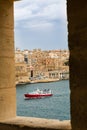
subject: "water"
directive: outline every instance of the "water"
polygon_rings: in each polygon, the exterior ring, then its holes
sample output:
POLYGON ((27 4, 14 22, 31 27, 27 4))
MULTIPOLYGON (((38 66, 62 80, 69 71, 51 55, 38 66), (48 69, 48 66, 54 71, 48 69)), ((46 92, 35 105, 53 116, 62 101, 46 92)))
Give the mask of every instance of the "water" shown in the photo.
POLYGON ((17 115, 20 116, 35 117, 51 119, 68 120, 70 120, 70 97, 69 82, 68 80, 64 80, 62 81, 46 83, 29 84, 25 85, 21 85, 17 86, 17 115), (24 93, 31 92, 37 88, 42 89, 51 89, 53 93, 53 95, 54 96, 40 99, 38 99, 24 100, 24 93))

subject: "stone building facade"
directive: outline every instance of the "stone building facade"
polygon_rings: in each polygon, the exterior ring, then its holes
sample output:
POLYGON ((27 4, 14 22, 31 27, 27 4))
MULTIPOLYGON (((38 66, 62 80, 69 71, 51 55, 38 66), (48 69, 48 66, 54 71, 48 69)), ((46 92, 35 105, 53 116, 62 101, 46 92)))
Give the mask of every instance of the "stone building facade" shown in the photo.
MULTIPOLYGON (((50 78, 62 79, 62 77, 64 76, 60 76, 60 72, 61 74, 62 75, 62 73, 66 73, 69 74, 69 67, 69 66, 64 64, 66 61, 67 58, 69 61, 69 51, 67 50, 52 50, 44 51, 40 49, 35 49, 31 51, 30 50, 26 50, 20 51, 22 50, 18 49, 15 52, 15 59, 16 75, 16 82, 18 82, 18 78, 20 83, 23 80, 23 76, 25 80, 25 77, 24 74, 25 72, 26 69, 26 73, 25 75, 27 76, 26 79, 27 78, 26 82, 29 81, 29 80, 31 76, 31 69, 32 67, 33 75, 33 80, 37 79, 50 78), (61 57, 60 55, 61 52, 61 57), (22 77, 22 80, 21 79, 22 77)), ((69 80, 69 75, 68 76, 68 78, 67 78, 65 74, 65 78, 69 80)))

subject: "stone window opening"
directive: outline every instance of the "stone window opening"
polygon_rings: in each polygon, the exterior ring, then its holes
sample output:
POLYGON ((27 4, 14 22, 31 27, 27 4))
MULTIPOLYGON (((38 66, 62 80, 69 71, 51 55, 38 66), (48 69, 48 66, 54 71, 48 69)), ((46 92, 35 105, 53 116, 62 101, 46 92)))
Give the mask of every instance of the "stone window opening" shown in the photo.
POLYGON ((71 105, 70 111, 71 109, 71 121, 60 121, 39 119, 27 117, 17 117, 16 114, 16 101, 15 80, 14 57, 14 33, 13 28, 14 30, 13 11, 13 1, 15 0, 0 0, 0 130, 13 130, 11 129, 18 130, 32 130, 36 129, 41 130, 41 129, 46 130, 66 130, 70 129, 75 130, 86 130, 87 128, 87 105, 86 101, 87 91, 87 83, 86 79, 87 75, 87 61, 86 57, 87 53, 87 43, 86 45, 87 40, 86 36, 87 32, 86 28, 87 14, 86 16, 87 8, 87 2, 86 0, 82 1, 77 0, 67 1, 68 24, 68 33, 69 31, 68 38, 70 54, 70 85, 71 95, 70 99, 71 105))

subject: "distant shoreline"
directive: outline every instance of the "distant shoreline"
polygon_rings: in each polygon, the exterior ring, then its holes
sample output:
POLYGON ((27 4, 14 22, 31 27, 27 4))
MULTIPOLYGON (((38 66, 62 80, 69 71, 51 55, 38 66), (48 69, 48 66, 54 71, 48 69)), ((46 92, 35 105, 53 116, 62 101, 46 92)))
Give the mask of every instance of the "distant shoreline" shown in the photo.
POLYGON ((25 82, 17 83, 16 86, 29 84, 42 83, 57 82, 58 81, 65 80, 69 80, 67 79, 46 79, 48 80, 44 79, 46 80, 42 79, 44 80, 34 80, 27 82, 25 82))

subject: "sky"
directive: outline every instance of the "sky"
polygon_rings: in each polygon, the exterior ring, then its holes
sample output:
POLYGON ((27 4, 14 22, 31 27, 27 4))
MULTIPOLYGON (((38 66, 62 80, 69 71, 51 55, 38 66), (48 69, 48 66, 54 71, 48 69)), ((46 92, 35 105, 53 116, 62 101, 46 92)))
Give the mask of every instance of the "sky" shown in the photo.
POLYGON ((15 48, 18 48, 22 50, 26 49, 31 50, 35 49, 50 50, 55 50, 59 49, 63 50, 64 49, 68 49, 67 34, 68 36, 67 29, 67 19, 66 4, 66 0, 22 0, 14 3, 14 21, 15 30, 14 28, 15 36, 15 48))

